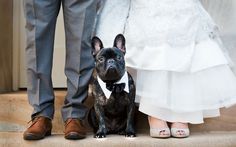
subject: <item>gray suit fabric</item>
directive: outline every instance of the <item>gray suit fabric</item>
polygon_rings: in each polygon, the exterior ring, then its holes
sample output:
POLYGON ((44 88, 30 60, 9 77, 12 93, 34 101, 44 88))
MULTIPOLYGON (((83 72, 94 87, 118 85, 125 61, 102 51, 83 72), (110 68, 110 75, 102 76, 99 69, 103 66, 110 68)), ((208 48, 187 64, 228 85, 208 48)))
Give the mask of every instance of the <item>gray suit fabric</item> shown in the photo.
POLYGON ((97 0, 24 0, 24 6, 26 21, 27 44, 26 49, 27 65, 28 95, 29 103, 34 107, 33 113, 31 117, 33 118, 37 116, 44 116, 53 119, 54 111, 54 95, 52 81, 51 77, 52 69, 53 54, 56 20, 62 4, 66 39, 66 54, 65 73, 67 77, 67 93, 62 111, 61 110, 63 119, 65 121, 69 118, 73 118, 84 119, 86 115, 87 109, 83 102, 87 96, 88 92, 88 85, 94 66, 94 60, 91 53, 90 41, 94 25, 94 22, 96 14, 96 8, 97 0))

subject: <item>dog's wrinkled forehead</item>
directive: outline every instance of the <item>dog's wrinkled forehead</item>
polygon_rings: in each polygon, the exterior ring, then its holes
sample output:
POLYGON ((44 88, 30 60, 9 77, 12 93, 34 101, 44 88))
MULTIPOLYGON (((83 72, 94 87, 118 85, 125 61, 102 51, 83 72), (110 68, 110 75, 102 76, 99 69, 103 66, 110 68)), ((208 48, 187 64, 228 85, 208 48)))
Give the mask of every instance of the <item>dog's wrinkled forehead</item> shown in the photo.
POLYGON ((111 47, 113 48, 104 48, 100 50, 97 54, 97 57, 104 56, 102 57, 109 58, 114 58, 119 55, 120 56, 124 57, 122 56, 124 56, 123 52, 119 49, 115 47, 111 47))

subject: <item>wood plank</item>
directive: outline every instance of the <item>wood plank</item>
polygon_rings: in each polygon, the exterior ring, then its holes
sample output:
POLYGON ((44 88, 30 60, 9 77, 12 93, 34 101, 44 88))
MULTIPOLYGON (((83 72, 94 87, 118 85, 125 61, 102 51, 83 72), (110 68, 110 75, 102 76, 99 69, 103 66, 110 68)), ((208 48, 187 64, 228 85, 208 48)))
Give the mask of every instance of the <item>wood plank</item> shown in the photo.
MULTIPOLYGON (((27 99, 27 95, 25 91, 21 92, 16 92, 5 94, 0 94, 1 103, 0 104, 0 131, 10 131, 19 132, 24 131, 27 126, 27 122, 29 121, 32 110, 31 106, 29 104, 27 99)), ((204 124, 198 125, 191 125, 191 132, 216 131, 236 131, 236 119, 235 115, 236 111, 236 105, 228 109, 222 109, 220 117, 210 119, 206 119, 204 124)), ((53 133, 63 133, 64 128, 64 124, 61 117, 61 112, 60 110, 63 104, 66 93, 65 91, 56 91, 55 94, 56 97, 55 102, 55 114, 53 122, 53 133)), ((146 115, 145 115, 137 111, 136 123, 137 121, 137 128, 138 132, 148 132, 149 128, 146 115)), ((93 102, 91 95, 89 98, 85 101, 86 105, 90 107, 93 102)))
POLYGON ((150 147, 148 146, 155 147, 174 147, 178 146, 185 147, 236 147, 236 132, 215 132, 213 133, 193 133, 190 137, 183 139, 172 138, 166 139, 151 138, 148 134, 140 134, 134 138, 125 138, 124 136, 114 135, 109 135, 104 139, 95 139, 92 134, 89 134, 86 139, 72 141, 70 140, 66 140, 62 134, 55 134, 42 140, 36 141, 26 141, 22 139, 22 133, 0 133, 0 146, 13 147, 51 147, 68 147, 66 146, 75 147, 79 147, 77 146, 84 147, 92 146, 101 147, 150 147))
POLYGON ((2 92, 11 91, 12 89, 12 50, 13 30, 13 1, 11 0, 0 0, 0 71, 0 93, 2 92))

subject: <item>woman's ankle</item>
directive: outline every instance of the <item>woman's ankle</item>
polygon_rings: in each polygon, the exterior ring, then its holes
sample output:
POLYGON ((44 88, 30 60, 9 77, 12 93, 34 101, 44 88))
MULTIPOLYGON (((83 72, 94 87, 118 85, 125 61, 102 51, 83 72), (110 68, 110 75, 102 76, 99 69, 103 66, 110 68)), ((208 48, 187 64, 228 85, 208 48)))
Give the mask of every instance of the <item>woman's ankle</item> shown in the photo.
POLYGON ((153 116, 148 116, 148 120, 150 128, 168 128, 167 122, 158 118, 152 117, 153 116))
POLYGON ((184 129, 188 129, 188 123, 177 122, 173 122, 171 125, 171 128, 177 128, 184 129))

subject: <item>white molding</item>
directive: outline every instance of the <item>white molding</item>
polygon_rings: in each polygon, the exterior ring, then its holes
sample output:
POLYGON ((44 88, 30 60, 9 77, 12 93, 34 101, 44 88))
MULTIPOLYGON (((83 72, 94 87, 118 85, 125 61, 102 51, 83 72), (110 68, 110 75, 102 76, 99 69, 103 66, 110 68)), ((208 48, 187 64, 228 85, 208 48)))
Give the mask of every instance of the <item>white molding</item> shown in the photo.
POLYGON ((19 78, 20 68, 19 70, 20 64, 20 22, 21 22, 20 18, 21 18, 20 16, 22 0, 13 0, 13 90, 15 91, 19 89, 19 78))

